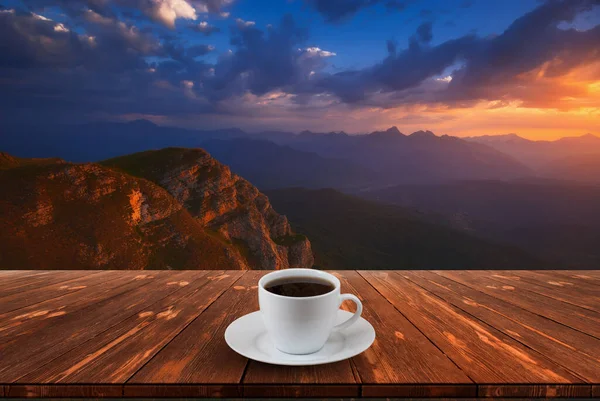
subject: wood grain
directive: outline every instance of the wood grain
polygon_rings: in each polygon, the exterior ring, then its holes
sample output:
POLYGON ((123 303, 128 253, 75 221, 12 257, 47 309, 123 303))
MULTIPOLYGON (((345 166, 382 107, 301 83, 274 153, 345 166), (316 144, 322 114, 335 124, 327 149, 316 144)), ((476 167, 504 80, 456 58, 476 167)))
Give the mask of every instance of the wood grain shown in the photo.
POLYGON ((513 382, 538 383, 576 383, 582 381, 565 369, 492 327, 476 319, 444 301, 435 295, 416 285, 400 275, 392 272, 361 272, 374 287, 383 295, 467 374, 470 378, 479 383, 509 383, 513 382))
POLYGON ((0 343, 12 341, 23 335, 31 336, 36 332, 46 329, 54 323, 56 318, 79 311, 105 300, 150 283, 152 279, 165 274, 161 272, 157 272, 142 274, 138 272, 111 272, 113 277, 99 282, 75 293, 69 293, 57 298, 48 297, 48 300, 14 311, 0 315, 0 343))
POLYGON ((235 384, 226 385, 182 384, 125 384, 123 387, 123 396, 137 398, 230 398, 243 398, 243 393, 242 386, 235 384))
POLYGON ((247 359, 236 353, 227 346, 224 339, 224 332, 228 325, 236 319, 255 310, 257 294, 257 283, 260 277, 268 272, 248 271, 181 333, 130 379, 128 383, 170 383, 239 384, 247 363, 247 359))
POLYGON ((593 336, 597 336, 600 331, 600 313, 579 307, 519 288, 513 285, 503 283, 491 277, 496 273, 492 274, 485 272, 445 271, 434 271, 434 273, 461 283, 486 294, 490 295, 537 314, 553 320, 593 336))
MULTIPOLYGON (((84 276, 90 272, 76 271, 61 271, 49 272, 46 271, 20 275, 3 280, 0 290, 0 299, 1 299, 14 294, 21 294, 32 289, 36 290, 53 284, 84 276)), ((91 272, 92 274, 97 272, 91 272)))
POLYGON ((543 355, 587 380, 591 382, 600 382, 600 340, 520 308, 516 308, 511 304, 474 290, 464 285, 427 271, 408 271, 399 273, 416 284, 435 294, 454 306, 466 312, 543 355))
POLYGON ((56 317, 51 325, 42 330, 37 330, 31 335, 20 336, 13 340, 0 345, 3 363, 0 367, 0 382, 11 383, 35 369, 59 357, 65 353, 118 323, 138 313, 161 298, 178 289, 174 286, 169 287, 164 291, 158 290, 165 287, 168 282, 185 278, 187 272, 178 272, 166 276, 148 280, 150 283, 114 297, 103 300, 94 305, 77 311, 71 314, 66 314, 56 317))
POLYGON ((489 398, 503 397, 550 398, 583 398, 591 396, 591 385, 480 385, 478 391, 478 396, 489 398))
POLYGON ((7 342, 15 342, 22 336, 35 336, 37 332, 44 332, 55 323, 57 318, 68 315, 73 315, 79 313, 85 313, 86 309, 93 307, 102 301, 106 300, 144 286, 150 284, 153 280, 166 274, 162 272, 157 272, 142 274, 135 272, 115 272, 116 280, 105 280, 106 285, 91 286, 75 293, 71 293, 55 299, 50 295, 48 300, 0 315, 0 344, 7 342))
MULTIPOLYGON (((518 271, 499 271, 503 273, 515 272, 519 277, 535 280, 535 283, 549 286, 548 288, 556 289, 556 287, 563 288, 573 287, 596 293, 600 284, 600 278, 596 279, 592 276, 587 276, 583 273, 578 273, 575 271, 563 271, 533 270, 529 271, 523 270, 518 271)), ((589 271, 593 274, 595 271, 589 271)))
POLYGON ((103 271, 98 272, 91 272, 85 276, 77 275, 77 277, 59 281, 58 283, 50 284, 27 290, 23 289, 14 294, 0 298, 0 315, 18 309, 54 298, 59 298, 69 293, 78 292, 90 286, 96 285, 111 276, 111 272, 103 271))
POLYGON ((385 398, 390 397, 413 398, 431 398, 448 397, 452 398, 477 397, 477 386, 473 384, 445 384, 399 385, 380 384, 376 385, 362 385, 362 397, 369 397, 385 398))
POLYGON ((243 392, 244 397, 255 398, 261 398, 265 397, 274 398, 312 398, 316 397, 323 398, 339 397, 343 398, 360 397, 360 386, 355 384, 335 385, 329 385, 309 384, 301 385, 291 384, 289 385, 244 385, 243 392))
POLYGON ((565 278, 577 280, 578 283, 585 283, 593 285, 600 285, 600 270, 552 270, 547 272, 554 274, 558 277, 565 277, 565 278))
POLYGON ((166 286, 177 286, 181 288, 138 313, 112 327, 110 331, 106 331, 63 355, 49 367, 39 369, 21 378, 21 382, 48 382, 57 383, 61 382, 80 383, 123 383, 148 361, 226 290, 241 276, 242 272, 231 272, 223 280, 224 272, 205 272, 191 272, 183 280, 167 282, 166 286))
POLYGON ((554 276, 535 271, 516 271, 512 272, 490 272, 491 276, 496 280, 509 285, 513 285, 519 288, 526 290, 577 306, 594 311, 600 310, 600 293, 597 286, 577 282, 579 281, 557 278, 554 276))
POLYGON ((118 398, 122 396, 122 385, 42 385, 36 384, 34 385, 10 385, 6 386, 6 397, 23 398, 64 398, 79 397, 102 398, 118 398))
POLYGON ((363 384, 379 383, 388 384, 459 383, 464 384, 473 382, 462 371, 410 322, 400 313, 358 273, 350 272, 336 272, 342 283, 343 292, 349 292, 359 296, 363 304, 363 316, 374 326, 376 333, 376 340, 372 347, 352 360, 363 384))
MULTIPOLYGON (((406 398, 565 398, 600 397, 600 312, 596 305, 600 284, 600 271, 471 271, 333 272, 342 282, 342 292, 355 293, 364 303, 363 317, 373 324, 378 336, 371 349, 347 361, 312 367, 281 367, 250 361, 229 349, 223 338, 226 327, 235 319, 257 309, 257 281, 266 272, 248 271, 57 271, 0 271, 0 334, 0 397, 79 398, 164 397, 243 398, 296 397, 319 398, 401 397, 406 398)), ((354 310, 350 302, 341 307, 354 310)))

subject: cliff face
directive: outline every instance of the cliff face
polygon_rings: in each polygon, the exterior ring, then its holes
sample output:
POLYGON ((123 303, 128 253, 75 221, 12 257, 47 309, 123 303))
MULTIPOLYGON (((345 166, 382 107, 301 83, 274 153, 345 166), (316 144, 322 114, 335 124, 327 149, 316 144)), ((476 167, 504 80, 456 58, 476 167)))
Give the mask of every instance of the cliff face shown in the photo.
POLYGON ((103 164, 152 181, 164 188, 197 219, 204 228, 218 232, 225 240, 232 243, 242 259, 246 261, 248 268, 269 269, 277 269, 293 267, 311 267, 314 261, 309 241, 303 236, 295 235, 292 231, 286 217, 278 214, 272 207, 267 197, 247 181, 232 173, 228 167, 218 162, 202 149, 187 149, 169 148, 161 150, 145 152, 109 160, 103 164))
POLYGON ((166 149, 162 151, 142 153, 108 161, 104 164, 73 164, 54 159, 18 159, 3 154, 0 169, 0 226, 0 264, 3 268, 56 269, 271 269, 294 267, 312 267, 310 244, 306 238, 293 235, 285 217, 277 214, 270 205, 267 198, 249 183, 234 175, 201 150, 166 149), (127 165, 140 167, 128 172, 127 165))

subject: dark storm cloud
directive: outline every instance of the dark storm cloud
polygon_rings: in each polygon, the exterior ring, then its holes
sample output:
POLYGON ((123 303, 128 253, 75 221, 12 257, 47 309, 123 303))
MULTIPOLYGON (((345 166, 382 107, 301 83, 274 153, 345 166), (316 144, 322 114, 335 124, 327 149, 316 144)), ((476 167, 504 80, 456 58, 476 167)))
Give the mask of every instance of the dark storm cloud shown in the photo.
POLYGON ((89 11, 85 19, 86 34, 79 34, 69 29, 68 24, 62 24, 33 13, 2 10, 0 14, 0 76, 3 84, 0 93, 0 106, 4 119, 23 117, 29 119, 33 112, 38 121, 57 119, 69 114, 72 119, 82 115, 103 113, 110 114, 143 113, 169 114, 188 113, 195 111, 212 110, 213 106, 206 104, 192 104, 180 88, 182 80, 189 79, 192 74, 199 76, 209 69, 203 63, 194 61, 193 57, 205 50, 201 46, 185 49, 181 59, 170 62, 178 66, 160 75, 158 65, 148 64, 147 57, 176 57, 176 50, 162 45, 156 38, 120 21, 89 11))
MULTIPOLYGON (((380 93, 397 92, 394 97, 401 104, 405 98, 403 90, 417 87, 429 79, 439 75, 449 68, 456 67, 452 80, 445 91, 439 91, 433 100, 447 102, 505 98, 519 98, 523 96, 523 82, 516 79, 519 75, 549 62, 545 75, 562 75, 578 65, 586 64, 593 60, 600 61, 600 26, 583 32, 572 29, 563 30, 558 27, 560 22, 572 20, 577 14, 588 10, 600 1, 571 0, 547 2, 517 20, 504 32, 498 36, 483 38, 471 35, 432 46, 412 40, 404 51, 390 52, 388 57, 379 64, 362 70, 321 76, 303 88, 302 92, 326 92, 334 94, 347 103, 367 103, 370 96, 380 93)), ((416 36, 424 41, 430 38, 429 29, 420 29, 416 36)), ((411 92, 410 101, 415 101, 415 95, 411 92)), ((428 93, 424 93, 424 98, 431 99, 428 93)))
POLYGON ((273 89, 285 87, 291 84, 304 80, 313 65, 310 55, 306 56, 298 47, 307 39, 307 32, 297 26, 291 16, 287 14, 282 20, 278 27, 271 27, 266 33, 255 27, 253 23, 238 19, 231 31, 231 44, 236 48, 235 52, 223 56, 214 67, 214 77, 205 82, 206 89, 219 98, 241 93, 247 90, 254 94, 261 95, 273 89))
POLYGON ((56 67, 56 68, 75 67, 83 64, 86 60, 86 55, 90 48, 89 44, 74 33, 56 29, 57 24, 52 21, 42 19, 28 12, 19 12, 12 10, 1 10, 0 15, 0 51, 2 55, 0 62, 1 67, 17 68, 56 67))

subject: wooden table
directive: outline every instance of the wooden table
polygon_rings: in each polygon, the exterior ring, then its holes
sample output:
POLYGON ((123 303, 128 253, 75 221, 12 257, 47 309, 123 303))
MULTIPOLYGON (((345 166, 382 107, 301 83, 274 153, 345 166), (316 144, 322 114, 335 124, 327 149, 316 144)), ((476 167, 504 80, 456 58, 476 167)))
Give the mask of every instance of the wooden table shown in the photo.
POLYGON ((343 292, 358 294, 364 305, 364 317, 374 325, 378 338, 369 350, 347 361, 312 367, 281 367, 250 361, 229 349, 224 340, 224 329, 235 319, 257 309, 257 282, 263 271, 1 271, 0 276, 0 397, 285 397, 289 396, 318 397, 600 397, 600 271, 334 271, 341 280, 343 292))

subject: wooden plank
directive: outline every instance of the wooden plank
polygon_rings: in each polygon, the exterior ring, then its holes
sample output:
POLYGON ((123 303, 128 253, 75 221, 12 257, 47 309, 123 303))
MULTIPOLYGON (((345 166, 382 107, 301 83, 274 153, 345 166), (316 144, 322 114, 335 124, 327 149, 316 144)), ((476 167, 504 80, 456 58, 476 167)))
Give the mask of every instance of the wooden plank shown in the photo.
POLYGON ((494 279, 504 284, 513 285, 519 288, 526 290, 577 306, 594 311, 600 311, 600 289, 596 286, 592 286, 591 290, 583 283, 579 283, 575 280, 559 279, 556 275, 546 274, 530 271, 518 271, 510 272, 501 271, 497 272, 490 272, 490 276, 494 279))
POLYGON ((6 297, 15 294, 19 294, 29 290, 34 290, 46 286, 84 276, 86 272, 82 271, 43 271, 36 274, 19 276, 11 280, 12 279, 3 280, 0 284, 0 301, 6 297))
POLYGON ((596 385, 592 386, 592 397, 595 397, 600 398, 600 385, 596 385))
POLYGON ((582 381, 565 369, 492 327, 474 318, 399 275, 392 272, 365 272, 359 272, 384 296, 449 357, 472 379, 477 383, 549 383, 553 384, 566 383, 577 383, 582 381))
POLYGON ((250 361, 243 381, 244 384, 272 384, 271 388, 275 388, 275 384, 283 385, 287 386, 293 384, 309 384, 313 385, 328 384, 355 384, 356 380, 349 360, 323 365, 295 367, 272 365, 254 361, 250 361))
POLYGON ((593 336, 597 336, 600 331, 600 313, 585 309, 528 291, 519 290, 513 285, 504 284, 494 279, 490 278, 488 273, 480 271, 434 271, 434 273, 466 285, 472 288, 505 301, 534 313, 554 320, 558 322, 593 336))
POLYGON ((505 384, 501 385, 479 385, 478 396, 488 398, 504 397, 549 398, 582 398, 591 396, 591 385, 510 385, 505 384))
POLYGON ((86 272, 86 275, 82 275, 52 284, 42 286, 13 294, 0 299, 0 314, 2 314, 44 301, 50 299, 61 297, 68 293, 80 291, 88 286, 97 284, 111 276, 111 272, 107 271, 98 271, 94 272, 86 272))
POLYGON ((120 398, 122 395, 122 385, 116 385, 49 385, 29 384, 27 385, 10 385, 6 386, 6 397, 25 398, 62 398, 81 397, 104 398, 120 398))
POLYGON ((590 382, 600 382, 600 340, 535 314, 451 280, 427 271, 404 271, 399 274, 441 298, 447 302, 479 319, 552 360, 556 363, 565 367, 590 382))
POLYGON ((332 385, 305 384, 305 385, 290 384, 288 385, 243 385, 243 396, 251 398, 271 398, 275 397, 280 398, 311 398, 315 397, 324 398, 338 397, 343 398, 351 398, 360 396, 360 389, 358 384, 332 385))
POLYGON ((360 275, 356 271, 335 272, 342 283, 342 291, 352 293, 358 296, 364 304, 363 317, 369 321, 374 327, 376 332, 376 339, 373 345, 363 353, 353 358, 353 362, 362 383, 369 384, 395 384, 454 383, 469 384, 473 383, 463 372, 410 322, 400 313, 360 275), (397 368, 402 365, 402 369, 397 368))
POLYGON ((24 277, 29 277, 34 275, 47 274, 49 273, 49 271, 41 270, 3 270, 2 271, 0 267, 0 279, 3 282, 10 282, 13 280, 18 279, 24 277))
POLYGON ((171 294, 137 314, 121 322, 113 327, 63 355, 56 361, 32 372, 21 378, 19 382, 35 383, 123 383, 198 316, 236 280, 241 277, 242 272, 188 271, 184 280, 167 283, 184 287, 171 294))
POLYGON ((131 271, 111 271, 111 278, 98 285, 90 286, 76 293, 65 294, 64 296, 47 300, 15 311, 0 315, 0 343, 16 341, 19 336, 29 336, 41 331, 54 324, 56 318, 68 314, 73 314, 99 302, 150 283, 153 278, 163 276, 166 272, 155 272, 143 274, 131 271))
POLYGON ((150 283, 125 293, 101 301, 89 307, 79 310, 74 313, 61 315, 54 319, 51 326, 46 327, 42 330, 36 331, 34 335, 24 335, 0 345, 3 363, 0 367, 0 382, 11 383, 35 369, 58 358, 63 354, 131 316, 140 312, 145 308, 182 287, 176 286, 168 286, 167 282, 183 279, 187 272, 170 273, 165 276, 148 280, 150 283))
MULTIPOLYGON (((471 383, 467 376, 462 372, 379 294, 357 272, 333 272, 341 279, 343 292, 355 293, 364 300, 363 316, 375 325, 377 338, 373 346, 363 354, 352 359, 361 383, 431 383, 456 382, 471 383), (397 334, 402 332, 403 340, 397 334)), ((253 392, 244 394, 259 395, 258 388, 269 391, 268 395, 284 397, 293 395, 332 397, 352 396, 351 393, 339 393, 341 384, 345 384, 352 388, 351 384, 357 382, 348 361, 309 367, 282 367, 250 361, 243 381, 244 385, 252 386, 253 392), (311 392, 305 393, 306 386, 294 386, 294 391, 289 391, 289 385, 310 384, 317 386, 311 392), (269 384, 281 384, 280 386, 256 387, 256 383, 269 384), (326 387, 317 385, 332 385, 330 390, 325 391, 326 387)), ((394 388, 389 387, 388 396, 394 396, 394 388)))
POLYGON ((269 272, 253 271, 247 271, 239 280, 155 356, 127 382, 131 384, 160 384, 175 383, 188 384, 192 383, 213 384, 239 384, 248 360, 236 353, 227 346, 224 339, 224 331, 232 321, 245 314, 255 310, 257 295, 257 283, 260 277, 269 272))
MULTIPOLYGON (((600 270, 581 271, 567 270, 533 270, 531 272, 541 276, 553 278, 557 281, 562 281, 567 280, 578 286, 590 291, 598 291, 598 286, 600 286, 600 270)), ((514 271, 519 273, 525 271, 514 271)))
POLYGON ((585 281, 590 284, 600 284, 600 270, 596 269, 597 270, 549 270, 548 272, 558 275, 570 278, 577 278, 585 281))
POLYGON ((123 393, 124 397, 142 398, 147 398, 151 397, 156 398, 242 398, 243 396, 241 385, 232 384, 230 385, 221 385, 217 384, 213 385, 195 384, 125 384, 123 387, 123 393))
POLYGON ((384 384, 370 385, 362 385, 362 397, 371 397, 382 398, 391 397, 414 398, 432 398, 447 397, 453 399, 467 397, 477 397, 477 387, 472 384, 425 384, 419 385, 415 384, 407 385, 388 385, 384 384))

